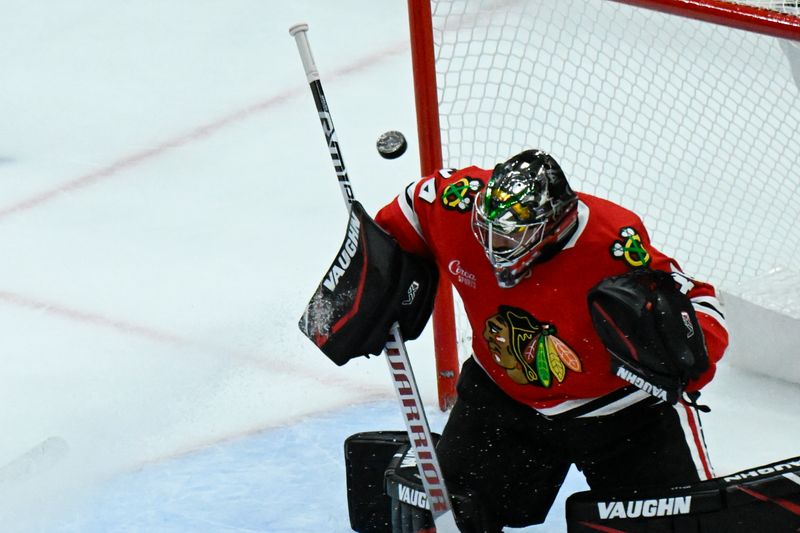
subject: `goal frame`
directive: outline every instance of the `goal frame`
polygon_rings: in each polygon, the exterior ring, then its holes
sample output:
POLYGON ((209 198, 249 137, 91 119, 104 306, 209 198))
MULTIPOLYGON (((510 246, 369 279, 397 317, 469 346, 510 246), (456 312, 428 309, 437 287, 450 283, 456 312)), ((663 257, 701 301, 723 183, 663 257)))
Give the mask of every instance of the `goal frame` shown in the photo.
MULTIPOLYGON (((431 0, 407 0, 420 162, 421 175, 426 177, 442 167, 443 163, 432 19, 431 0)), ((800 42, 800 17, 757 7, 716 0, 603 0, 659 11, 688 18, 800 42)), ((440 281, 433 316, 433 327, 439 407, 444 411, 452 407, 456 399, 456 384, 459 372, 459 361, 456 337, 453 289, 443 272, 440 281)))

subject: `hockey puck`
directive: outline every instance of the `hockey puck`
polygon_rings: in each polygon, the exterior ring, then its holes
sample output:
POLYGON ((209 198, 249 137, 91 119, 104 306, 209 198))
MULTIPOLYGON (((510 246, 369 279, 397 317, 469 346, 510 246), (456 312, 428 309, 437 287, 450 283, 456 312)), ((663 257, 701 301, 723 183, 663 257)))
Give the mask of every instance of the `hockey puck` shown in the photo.
POLYGON ((402 133, 398 131, 392 130, 384 133, 379 137, 376 143, 377 150, 382 157, 386 159, 395 159, 404 154, 408 146, 406 139, 402 133))

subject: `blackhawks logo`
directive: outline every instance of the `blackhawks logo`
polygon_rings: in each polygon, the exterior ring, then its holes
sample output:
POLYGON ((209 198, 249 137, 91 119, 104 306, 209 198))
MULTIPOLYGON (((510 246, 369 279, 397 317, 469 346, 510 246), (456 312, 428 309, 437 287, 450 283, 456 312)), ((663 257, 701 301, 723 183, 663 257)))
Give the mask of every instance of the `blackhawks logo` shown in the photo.
POLYGON ((496 364, 502 367, 510 378, 518 384, 530 384, 548 388, 556 381, 561 382, 567 377, 567 371, 582 372, 582 365, 580 359, 568 345, 556 336, 556 330, 553 325, 539 322, 531 315, 523 310, 507 306, 501 306, 498 313, 487 320, 483 334, 496 364))
POLYGON ((462 213, 466 212, 471 209, 476 194, 483 188, 483 184, 479 179, 473 178, 467 176, 447 185, 442 192, 441 199, 443 205, 446 209, 455 210, 462 213))
POLYGON ((640 267, 647 266, 650 262, 651 258, 648 252, 642 244, 640 235, 631 227, 625 227, 620 230, 620 237, 622 237, 622 241, 615 241, 610 248, 611 253, 614 258, 621 259, 633 267, 640 267))

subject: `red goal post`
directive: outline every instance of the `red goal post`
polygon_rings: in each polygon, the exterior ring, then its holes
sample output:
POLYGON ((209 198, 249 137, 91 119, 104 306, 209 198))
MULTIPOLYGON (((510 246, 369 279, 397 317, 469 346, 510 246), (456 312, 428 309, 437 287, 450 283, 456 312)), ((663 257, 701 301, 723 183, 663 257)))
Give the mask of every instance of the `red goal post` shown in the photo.
MULTIPOLYGON (((423 176, 442 168, 475 164, 488 167, 526 147, 544 148, 555 155, 578 189, 623 203, 643 216, 660 248, 680 259, 685 270, 732 292, 756 278, 800 263, 800 241, 791 230, 800 216, 797 170, 800 166, 800 48, 792 48, 800 39, 800 2, 767 0, 743 2, 701 0, 408 0, 421 170, 423 176)), ((439 402, 443 411, 453 405, 460 361, 469 354, 469 326, 456 326, 452 288, 442 283, 433 319, 439 402)))
POLYGON ((797 1, 765 0, 741 1, 696 0, 612 0, 617 2, 660 11, 743 30, 761 33, 769 36, 795 40, 800 40, 800 20, 798 16, 800 5, 797 1))

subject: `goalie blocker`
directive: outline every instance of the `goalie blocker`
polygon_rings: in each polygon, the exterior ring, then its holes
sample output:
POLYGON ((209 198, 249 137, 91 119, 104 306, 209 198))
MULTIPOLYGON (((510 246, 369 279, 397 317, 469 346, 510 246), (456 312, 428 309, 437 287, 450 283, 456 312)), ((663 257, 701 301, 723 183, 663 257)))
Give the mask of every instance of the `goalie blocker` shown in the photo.
POLYGON ((431 313, 438 280, 438 271, 433 263, 422 257, 403 251, 392 238, 377 225, 359 202, 353 201, 351 208, 345 239, 329 269, 313 295, 299 323, 300 330, 340 367, 354 357, 380 354, 387 340, 391 325, 398 321, 404 340, 413 340, 421 334, 431 313))

